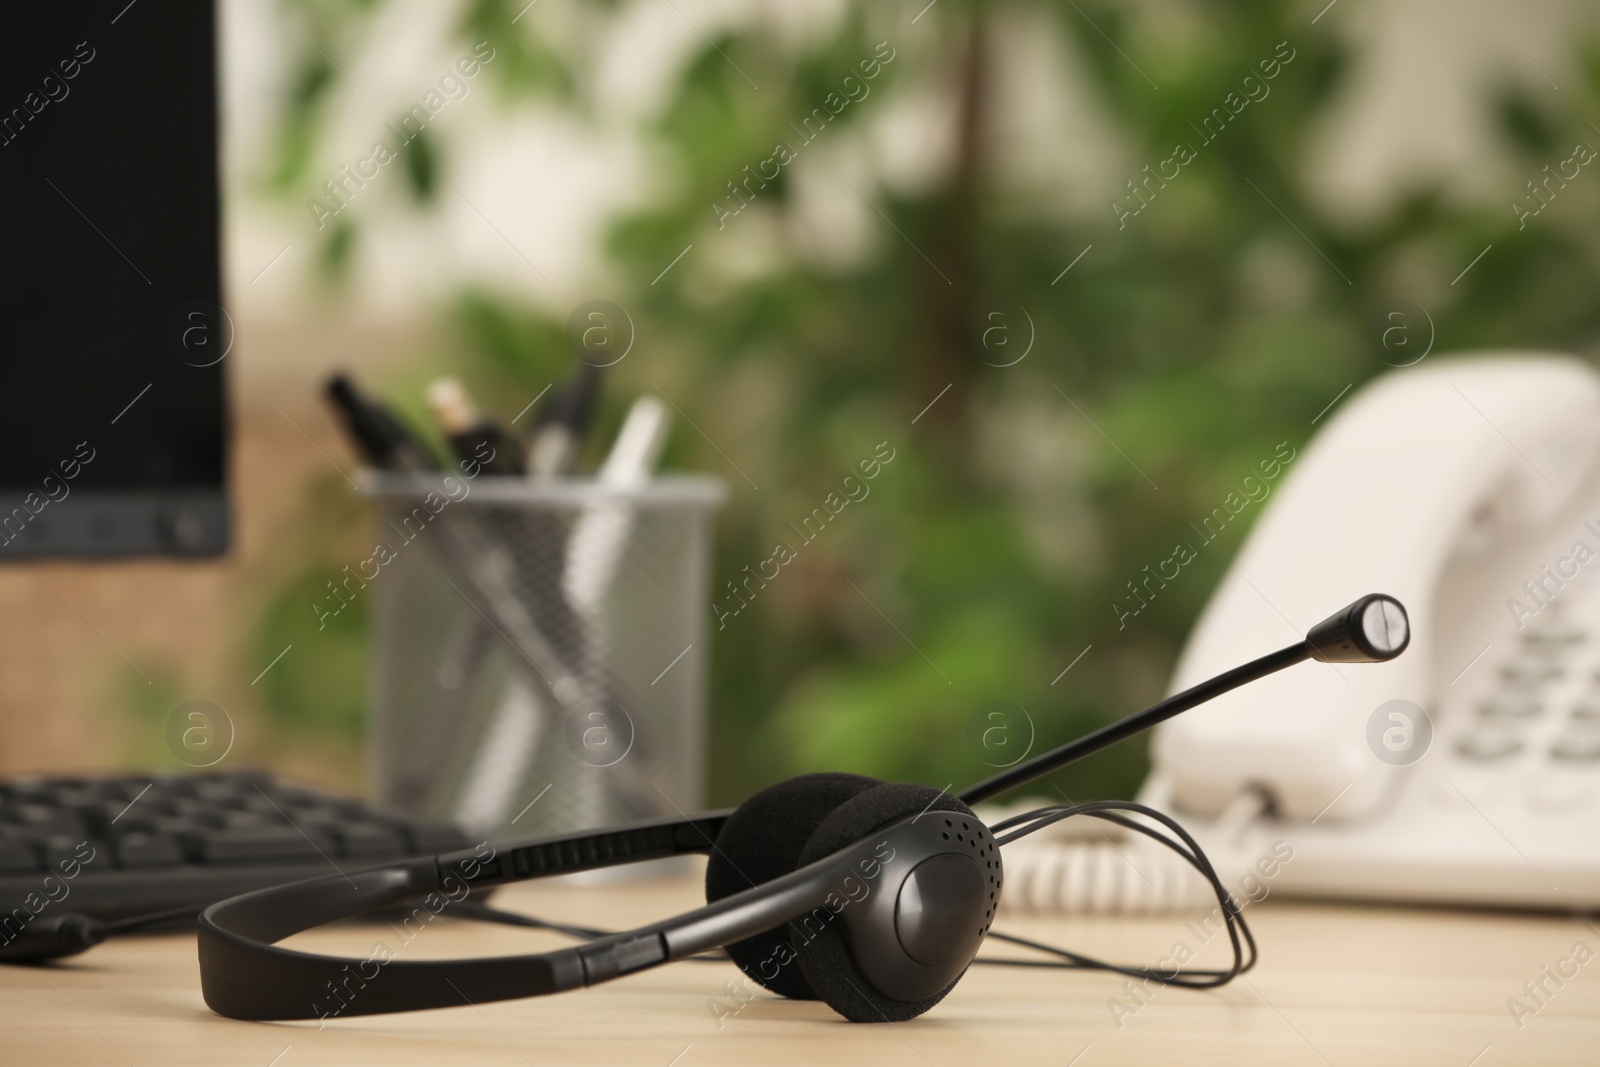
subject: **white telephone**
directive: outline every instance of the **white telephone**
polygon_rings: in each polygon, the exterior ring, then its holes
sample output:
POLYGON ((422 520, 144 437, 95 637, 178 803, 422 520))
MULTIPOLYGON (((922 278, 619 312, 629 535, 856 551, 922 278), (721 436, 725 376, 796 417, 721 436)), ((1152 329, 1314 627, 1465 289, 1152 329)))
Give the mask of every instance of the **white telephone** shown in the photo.
POLYGON ((1409 608, 1413 637, 1409 651, 1390 663, 1355 666, 1304 664, 1230 693, 1163 725, 1153 741, 1153 770, 1140 799, 1174 813, 1206 845, 1217 832, 1244 795, 1263 797, 1249 837, 1291 844, 1293 860, 1273 864, 1272 889, 1303 895, 1557 907, 1600 905, 1600 373, 1577 359, 1552 355, 1489 353, 1469 358, 1439 359, 1384 375, 1350 397, 1294 461, 1192 633, 1171 682, 1173 693, 1292 641, 1334 608, 1372 591, 1393 594, 1409 608))

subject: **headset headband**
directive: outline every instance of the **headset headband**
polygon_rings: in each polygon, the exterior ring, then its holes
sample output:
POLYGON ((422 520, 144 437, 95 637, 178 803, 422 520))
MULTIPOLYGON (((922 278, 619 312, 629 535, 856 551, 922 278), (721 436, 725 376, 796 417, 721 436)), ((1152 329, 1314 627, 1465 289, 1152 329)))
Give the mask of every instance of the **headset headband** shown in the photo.
MULTIPOLYGON (((240 1019, 297 1019, 381 1013, 463 1005, 568 991, 695 955, 814 914, 826 925, 852 902, 866 906, 879 879, 896 884, 938 846, 938 820, 909 817, 791 873, 678 916, 555 951, 513 956, 441 961, 403 961, 388 953, 361 961, 277 948, 273 943, 313 927, 419 898, 418 908, 439 915, 479 886, 712 850, 705 831, 727 820, 724 812, 683 820, 652 821, 600 833, 529 842, 488 858, 471 849, 343 875, 337 874, 241 895, 207 907, 200 921, 199 958, 204 999, 218 1014, 240 1019)), ((952 981, 951 966, 932 965, 911 979, 921 987, 938 989, 952 981)), ((876 894, 875 911, 885 907, 884 894, 876 894)))

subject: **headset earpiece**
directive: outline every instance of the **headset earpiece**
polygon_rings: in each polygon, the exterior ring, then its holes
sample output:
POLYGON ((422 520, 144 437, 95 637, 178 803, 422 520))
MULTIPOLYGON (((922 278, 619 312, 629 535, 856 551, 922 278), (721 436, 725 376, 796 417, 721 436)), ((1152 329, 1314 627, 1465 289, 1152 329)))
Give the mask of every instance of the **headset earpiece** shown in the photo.
MULTIPOLYGON (((706 865, 706 901, 710 903, 793 872, 819 825, 849 799, 883 784, 878 779, 846 773, 813 773, 779 782, 751 796, 729 817, 719 833, 706 865)), ((748 977, 771 991, 792 999, 819 999, 795 962, 787 927, 778 927, 726 946, 729 957, 748 977)))
POLYGON ((889 874, 890 860, 878 878, 863 878, 861 898, 840 900, 838 912, 818 912, 789 924, 790 940, 809 988, 844 1017, 855 1022, 897 1022, 917 1017, 935 1006, 958 982, 988 931, 998 905, 1002 876, 999 850, 988 830, 964 803, 941 790, 912 783, 884 783, 862 791, 840 804, 820 822, 797 859, 800 865, 814 862, 899 820, 913 816, 921 847, 934 854, 898 874, 889 874), (857 955, 870 956, 862 967, 857 955), (885 986, 902 996, 886 995, 885 986))

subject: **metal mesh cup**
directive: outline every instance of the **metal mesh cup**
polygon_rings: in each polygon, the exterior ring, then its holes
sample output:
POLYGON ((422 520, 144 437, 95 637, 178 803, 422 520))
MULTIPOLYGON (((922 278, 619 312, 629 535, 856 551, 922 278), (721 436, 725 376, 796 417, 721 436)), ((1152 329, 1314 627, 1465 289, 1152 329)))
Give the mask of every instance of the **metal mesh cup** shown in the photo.
POLYGON ((383 474, 370 477, 363 489, 381 503, 380 544, 362 576, 377 587, 370 768, 378 801, 417 815, 456 822, 475 835, 498 838, 575 830, 695 809, 702 803, 705 756, 705 652, 710 517, 726 496, 722 483, 699 477, 662 478, 639 488, 616 488, 579 480, 542 482, 506 477, 459 478, 383 474))

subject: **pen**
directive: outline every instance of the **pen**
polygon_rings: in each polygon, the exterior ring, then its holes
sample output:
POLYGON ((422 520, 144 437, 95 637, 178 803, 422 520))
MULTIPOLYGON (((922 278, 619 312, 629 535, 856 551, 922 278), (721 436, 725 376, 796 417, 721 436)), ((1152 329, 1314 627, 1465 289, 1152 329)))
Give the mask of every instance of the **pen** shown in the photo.
MULTIPOLYGON (((597 625, 599 612, 620 568, 634 524, 635 508, 624 501, 603 496, 581 512, 568 539, 562 586, 575 610, 597 625)), ((596 479, 599 486, 612 489, 632 489, 646 485, 664 444, 668 427, 666 406, 649 395, 635 400, 596 479)))
MULTIPOLYGON (((464 785, 454 803, 454 818, 464 826, 494 828, 505 821, 536 755, 549 716, 541 714, 536 694, 515 680, 507 682, 469 766, 464 785)), ((534 595, 533 606, 540 623, 592 685, 595 662, 589 652, 592 642, 560 582, 566 566, 568 519, 554 508, 536 502, 521 515, 504 517, 517 543, 534 546, 537 550, 523 559, 519 577, 534 595)), ((534 481, 545 481, 571 473, 599 396, 600 368, 582 361, 574 375, 555 390, 535 418, 527 449, 526 472, 534 481)), ((474 650, 495 638, 493 632, 469 617, 463 647, 474 650)), ((578 782, 573 787, 588 796, 594 783, 578 782)))
POLYGON ((536 417, 528 448, 526 466, 530 474, 537 478, 557 477, 570 471, 575 464, 584 436, 597 404, 600 382, 600 368, 581 360, 576 374, 558 388, 536 417))
POLYGON ((520 451, 505 430, 485 417, 476 407, 462 383, 458 379, 446 377, 434 380, 427 388, 426 398, 455 455, 461 460, 481 463, 486 474, 523 475, 524 469, 520 451))
MULTIPOLYGON (((615 491, 637 488, 647 483, 666 436, 667 411, 653 396, 636 399, 569 534, 564 532, 562 519, 537 508, 526 517, 531 538, 555 549, 539 557, 541 572, 557 593, 542 600, 558 632, 573 634, 580 662, 586 665, 591 694, 613 702, 619 693, 613 666, 614 654, 604 616, 605 602, 620 569, 635 525, 635 506, 612 495, 615 491)), ((507 815, 540 741, 537 726, 529 712, 524 687, 509 686, 481 742, 455 815, 463 824, 492 826, 507 815)), ((579 774, 568 783, 569 803, 585 822, 605 818, 604 793, 608 787, 639 817, 650 812, 651 799, 628 794, 637 783, 622 774, 603 780, 591 771, 579 774)), ((591 717, 607 706, 601 703, 590 710, 591 717)))
POLYGON ((337 372, 327 380, 326 394, 364 459, 379 470, 419 472, 438 470, 440 465, 436 456, 408 430, 400 419, 378 403, 363 396, 346 375, 337 372))
MULTIPOLYGON (((513 589, 515 567, 504 546, 486 532, 475 516, 453 509, 434 518, 440 534, 427 542, 448 570, 456 573, 481 597, 498 626, 542 687, 546 685, 559 703, 572 710, 582 702, 584 687, 544 634, 513 589)), ((424 474, 438 469, 437 458, 411 436, 400 421, 379 405, 362 397, 347 377, 337 374, 328 384, 328 395, 364 456, 382 469, 424 474)), ((468 597, 469 604, 480 613, 486 609, 468 597)))

